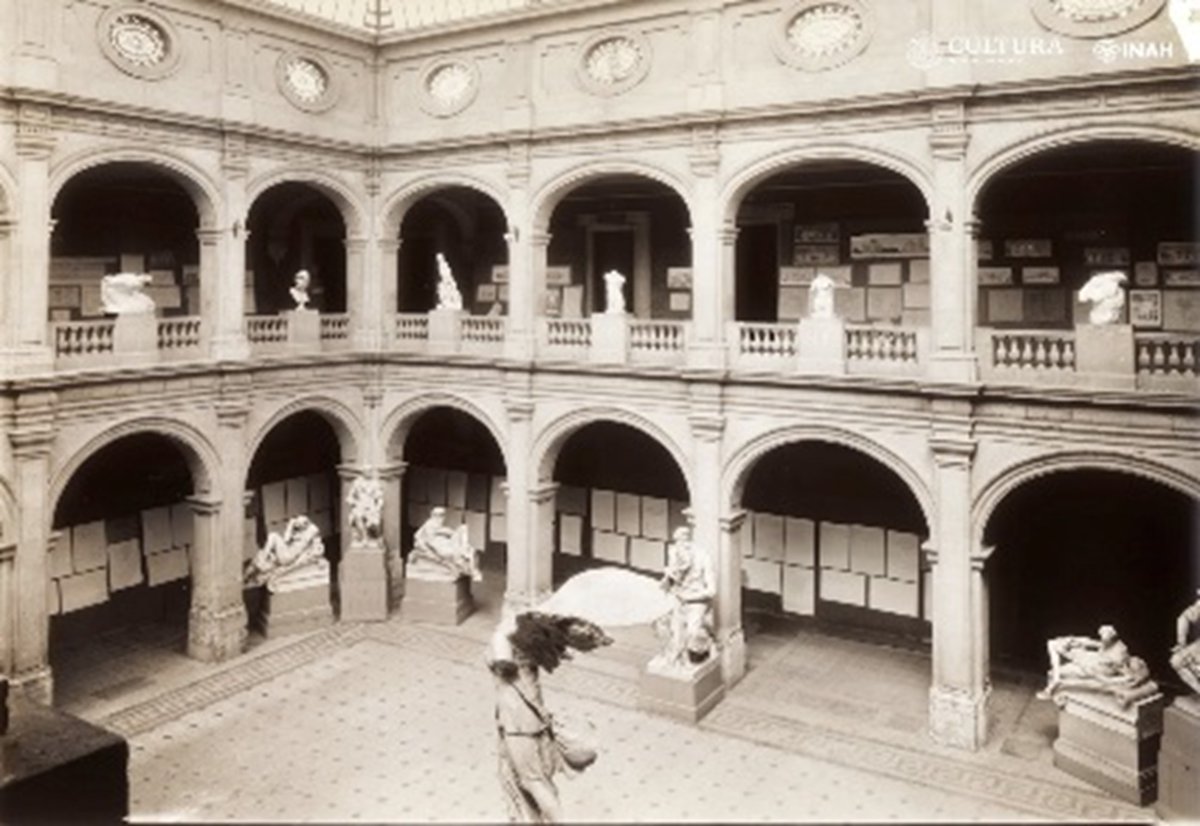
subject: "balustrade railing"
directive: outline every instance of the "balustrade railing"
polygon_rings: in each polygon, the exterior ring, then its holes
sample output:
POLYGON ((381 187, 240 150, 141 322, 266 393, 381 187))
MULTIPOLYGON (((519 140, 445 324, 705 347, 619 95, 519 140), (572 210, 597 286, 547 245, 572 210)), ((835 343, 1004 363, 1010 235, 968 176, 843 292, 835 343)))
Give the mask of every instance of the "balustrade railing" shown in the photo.
POLYGON ((168 353, 179 353, 190 350, 199 350, 202 342, 202 325, 200 317, 195 316, 177 317, 159 319, 157 331, 157 346, 160 351, 168 353))
POLYGON ((110 319, 81 321, 53 322, 51 327, 56 359, 85 359, 111 354, 114 349, 114 337, 115 321, 110 319))
POLYGON ((920 351, 917 330, 912 328, 868 326, 847 326, 845 330, 846 344, 846 358, 850 360, 882 362, 897 364, 916 364, 919 360, 920 351))
POLYGON ((1137 333, 1135 339, 1136 369, 1138 373, 1147 375, 1193 377, 1197 376, 1197 359, 1200 354, 1200 339, 1194 335, 1162 333, 1137 333))
POLYGON ((545 319, 545 342, 552 349, 586 350, 591 347, 592 337, 591 325, 588 319, 551 319, 545 319))
POLYGON ((320 337, 323 342, 348 342, 350 335, 350 315, 345 313, 337 314, 321 314, 320 319, 320 337))
POLYGON ((429 322, 428 315, 424 313, 399 313, 394 316, 393 328, 392 332, 395 345, 401 349, 412 350, 419 350, 426 347, 429 335, 429 322))
POLYGON ((736 325, 736 354, 739 359, 794 359, 797 354, 797 325, 792 323, 739 322, 736 325))
POLYGON ((249 343, 253 345, 283 345, 287 343, 288 337, 288 317, 280 315, 264 315, 262 316, 246 316, 245 321, 245 334, 249 343))
POLYGON ((487 345, 498 345, 504 342, 506 327, 506 318, 502 316, 464 316, 461 320, 461 341, 465 343, 487 345))
POLYGON ((663 358, 671 359, 686 352, 687 322, 667 320, 639 320, 635 319, 630 321, 629 334, 629 345, 631 353, 634 357, 663 358))
POLYGON ((1073 331, 1043 330, 994 330, 991 334, 991 365, 996 368, 1012 368, 1039 371, 1073 371, 1075 367, 1075 344, 1073 331))

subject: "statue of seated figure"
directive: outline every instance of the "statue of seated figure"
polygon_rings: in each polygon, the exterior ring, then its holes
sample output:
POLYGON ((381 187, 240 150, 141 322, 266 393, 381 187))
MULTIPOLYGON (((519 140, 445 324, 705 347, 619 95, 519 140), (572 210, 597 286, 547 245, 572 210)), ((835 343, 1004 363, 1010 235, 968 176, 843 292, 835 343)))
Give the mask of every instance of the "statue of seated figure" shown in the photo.
POLYGON ((660 585, 673 600, 672 612, 665 618, 664 648, 660 656, 665 664, 680 667, 697 665, 708 659, 713 650, 712 606, 716 591, 714 570, 709 555, 693 542, 691 528, 682 525, 673 533, 673 541, 668 550, 668 561, 660 585))
POLYGON ((1157 685, 1150 681, 1149 669, 1141 658, 1133 657, 1112 626, 1106 625, 1098 629, 1098 639, 1072 636, 1053 638, 1046 643, 1051 665, 1048 684, 1037 696, 1042 699, 1050 699, 1062 706, 1060 692, 1068 689, 1111 694, 1125 707, 1135 700, 1157 692, 1157 685))
POLYGON ((308 568, 328 572, 329 564, 324 555, 324 546, 318 527, 302 514, 288 521, 282 535, 275 532, 269 533, 265 544, 245 566, 244 576, 247 587, 255 587, 265 584, 271 591, 285 577, 308 568))
POLYGON ((456 579, 461 576, 469 576, 474 581, 480 581, 482 576, 477 564, 477 552, 470 546, 466 525, 453 529, 445 525, 446 510, 442 507, 434 507, 427 521, 415 532, 413 549, 409 560, 408 574, 423 579, 456 579))

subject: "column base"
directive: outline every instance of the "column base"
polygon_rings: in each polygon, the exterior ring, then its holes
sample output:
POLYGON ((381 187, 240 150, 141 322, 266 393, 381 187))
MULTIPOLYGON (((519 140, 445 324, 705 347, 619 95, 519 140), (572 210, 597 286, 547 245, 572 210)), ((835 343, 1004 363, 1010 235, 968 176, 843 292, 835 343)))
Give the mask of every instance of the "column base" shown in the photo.
POLYGON ((955 688, 934 686, 930 689, 929 706, 929 732, 932 739, 939 744, 974 751, 978 750, 986 743, 988 727, 988 713, 987 706, 991 690, 989 685, 977 694, 955 688))
POLYGON ((339 578, 342 621, 385 621, 388 615, 389 585, 384 549, 378 541, 363 543, 352 543, 343 558, 339 567, 339 578))
POLYGON ((221 662, 241 654, 245 649, 247 637, 247 616, 244 606, 239 604, 219 611, 213 611, 204 607, 193 607, 189 613, 187 652, 189 657, 205 662, 221 662))
POLYGON ((657 657, 649 662, 639 681, 638 708, 693 723, 698 721, 705 715, 724 697, 725 691, 720 660, 714 657, 697 666, 667 666, 657 657))
POLYGON ((379 351, 383 349, 383 338, 380 332, 376 330, 360 330, 355 332, 351 337, 350 342, 352 348, 357 351, 379 351))
POLYGON ((745 674, 746 668, 746 649, 744 631, 740 627, 727 634, 720 645, 720 655, 722 678, 727 689, 739 682, 745 674))
POLYGON ((43 666, 18 673, 11 677, 9 681, 12 690, 19 693, 31 701, 48 706, 53 705, 54 685, 52 670, 49 666, 43 666))

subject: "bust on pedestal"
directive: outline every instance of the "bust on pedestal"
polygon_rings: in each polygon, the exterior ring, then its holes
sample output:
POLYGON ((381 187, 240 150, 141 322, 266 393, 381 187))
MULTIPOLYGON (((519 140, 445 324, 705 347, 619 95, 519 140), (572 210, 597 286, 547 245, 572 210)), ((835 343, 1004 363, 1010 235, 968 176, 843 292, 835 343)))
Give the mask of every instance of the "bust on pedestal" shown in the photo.
POLYGON ((1178 615, 1176 629, 1176 644, 1173 648, 1170 663, 1190 693, 1178 697, 1164 713, 1162 744, 1159 754, 1159 799, 1155 810, 1163 820, 1200 821, 1200 685, 1200 636, 1190 640, 1192 626, 1200 625, 1200 589, 1195 601, 1178 615))
POLYGON ((672 610, 657 627, 664 646, 661 653, 649 662, 640 680, 638 705, 643 709, 694 722, 703 717, 725 694, 713 633, 712 606, 716 591, 716 577, 711 557, 706 550, 693 544, 691 527, 682 526, 675 531, 661 585, 673 601, 672 610))
POLYGON ((626 362, 629 345, 629 321, 623 289, 626 279, 619 271, 613 270, 604 274, 606 304, 604 313, 593 313, 591 317, 592 344, 589 356, 591 361, 599 363, 613 363, 622 364, 626 362))
POLYGON ((266 543, 246 565, 244 574, 246 587, 266 586, 266 595, 259 620, 264 636, 271 637, 312 630, 331 624, 334 620, 330 594, 330 566, 324 555, 324 547, 319 530, 306 516, 299 515, 289 520, 282 534, 273 532, 268 535, 266 543))
POLYGON ((434 507, 427 521, 415 532, 413 548, 406 567, 405 593, 400 607, 403 615, 412 619, 440 624, 457 625, 473 612, 474 606, 471 591, 471 581, 481 581, 482 576, 477 563, 477 551, 470 546, 466 526, 451 528, 445 524, 446 508, 434 507))
POLYGON ((1135 380, 1135 345, 1132 325, 1120 323, 1125 305, 1125 292, 1126 276, 1119 270, 1094 274, 1078 292, 1079 301, 1090 303, 1089 323, 1076 326, 1075 344, 1077 373, 1086 374, 1091 382, 1116 387, 1133 387, 1135 380))
POLYGON ((817 273, 809 287, 809 309, 807 317, 800 320, 797 335, 798 365, 801 372, 834 375, 845 373, 845 324, 836 316, 834 301, 836 285, 833 279, 823 273, 817 273))
POLYGON ((288 318, 288 343, 296 347, 305 348, 317 346, 320 342, 320 314, 308 306, 310 300, 309 291, 311 277, 307 270, 301 269, 295 274, 293 284, 288 293, 296 303, 296 308, 283 312, 288 318))

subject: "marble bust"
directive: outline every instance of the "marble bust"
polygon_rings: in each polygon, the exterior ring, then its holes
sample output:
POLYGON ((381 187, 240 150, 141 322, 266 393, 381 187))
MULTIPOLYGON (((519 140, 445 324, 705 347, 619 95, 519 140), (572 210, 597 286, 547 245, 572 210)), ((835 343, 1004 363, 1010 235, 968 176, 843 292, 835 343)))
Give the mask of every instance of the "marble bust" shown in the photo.
POLYGON ((101 297, 104 312, 117 315, 147 313, 153 313, 155 308, 154 300, 144 293, 144 288, 152 282, 152 276, 148 274, 130 273, 119 273, 104 276, 101 281, 101 297))
POLYGON ((626 311, 626 307, 623 289, 626 279, 621 273, 615 270, 610 270, 604 274, 606 306, 605 313, 609 315, 623 315, 626 311))
POLYGON ((437 309, 463 310, 463 299, 450 267, 442 253, 437 253, 436 257, 439 279, 437 289, 438 300, 437 309))
POLYGON ((318 527, 304 515, 298 515, 288 521, 282 534, 275 532, 269 533, 265 545, 245 564, 244 577, 247 588, 265 585, 273 592, 281 583, 295 575, 304 577, 321 574, 328 578, 329 564, 325 557, 324 546, 318 527))
POLYGON ((292 286, 289 292, 296 305, 295 310, 304 310, 309 309, 308 304, 310 300, 309 291, 311 280, 311 276, 307 270, 301 269, 295 273, 292 286))
POLYGON ((1123 288, 1127 281, 1125 274, 1120 271, 1106 271, 1097 273, 1090 278, 1079 291, 1079 300, 1090 303, 1089 323, 1093 325, 1109 325, 1118 323, 1125 303, 1125 294, 1123 288))
POLYGON ((835 281, 824 273, 818 273, 810 284, 809 291, 809 317, 815 319, 831 319, 835 317, 834 306, 834 297, 835 281))

